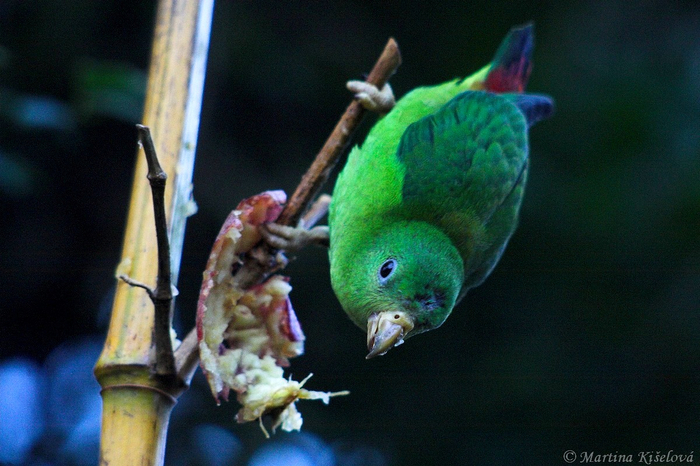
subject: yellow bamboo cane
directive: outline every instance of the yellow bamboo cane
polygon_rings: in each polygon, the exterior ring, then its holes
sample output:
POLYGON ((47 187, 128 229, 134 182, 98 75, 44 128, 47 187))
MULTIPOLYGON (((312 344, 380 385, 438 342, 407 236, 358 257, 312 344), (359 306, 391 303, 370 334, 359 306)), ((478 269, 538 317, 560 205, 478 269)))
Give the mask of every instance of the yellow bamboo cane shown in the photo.
MULTIPOLYGON (((161 166, 168 176, 165 194, 167 214, 171 230, 171 253, 173 265, 173 284, 176 280, 190 189, 213 4, 213 0, 159 0, 158 5, 143 121, 151 130, 161 166)), ((102 387, 103 410, 100 464, 119 465, 158 465, 163 463, 165 440, 170 412, 177 398, 185 388, 184 380, 174 378, 164 379, 155 376, 153 341, 154 316, 153 305, 146 292, 120 281, 117 285, 109 330, 102 353, 95 367, 95 374, 102 387)), ((151 284, 155 282, 157 271, 157 251, 151 195, 145 177, 147 170, 144 155, 139 151, 137 160, 119 273, 141 282, 151 284)))

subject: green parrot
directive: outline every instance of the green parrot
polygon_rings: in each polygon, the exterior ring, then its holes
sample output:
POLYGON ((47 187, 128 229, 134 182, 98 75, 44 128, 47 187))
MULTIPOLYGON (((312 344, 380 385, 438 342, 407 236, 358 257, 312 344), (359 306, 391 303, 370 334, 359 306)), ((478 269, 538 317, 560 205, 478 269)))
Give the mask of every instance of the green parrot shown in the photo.
MULTIPOLYGON (((492 63, 468 78, 457 79, 435 86, 418 88, 405 95, 373 127, 362 145, 353 148, 335 186, 329 210, 330 271, 332 286, 343 308, 352 321, 367 331, 368 358, 383 354, 409 337, 439 327, 469 290, 483 282, 495 266, 515 229, 526 182, 528 163, 528 127, 552 114, 554 104, 549 97, 522 93, 530 73, 533 42, 533 26, 527 25, 510 31, 498 50, 492 63)), ((364 83, 356 88, 360 100, 381 100, 378 90, 364 83)))

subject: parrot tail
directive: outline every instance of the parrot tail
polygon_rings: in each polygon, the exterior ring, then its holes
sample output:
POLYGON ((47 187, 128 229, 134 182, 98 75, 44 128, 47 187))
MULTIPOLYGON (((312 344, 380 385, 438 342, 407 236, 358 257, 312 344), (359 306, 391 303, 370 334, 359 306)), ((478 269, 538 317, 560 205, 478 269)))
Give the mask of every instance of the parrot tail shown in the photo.
POLYGON ((528 127, 532 127, 536 123, 550 117, 554 111, 554 102, 550 97, 539 94, 511 94, 506 97, 524 114, 528 127))
POLYGON ((531 59, 534 46, 534 30, 532 22, 522 26, 511 29, 501 44, 495 55, 484 84, 485 90, 496 93, 524 92, 532 68, 531 59))

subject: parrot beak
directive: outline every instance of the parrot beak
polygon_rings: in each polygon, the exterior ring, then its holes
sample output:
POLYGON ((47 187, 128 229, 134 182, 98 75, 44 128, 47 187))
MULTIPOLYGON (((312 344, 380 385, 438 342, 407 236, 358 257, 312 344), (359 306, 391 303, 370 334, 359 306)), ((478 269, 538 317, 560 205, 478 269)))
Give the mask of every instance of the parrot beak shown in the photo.
POLYGON ((370 353, 365 357, 367 359, 386 354, 390 349, 403 343, 404 338, 414 327, 414 321, 409 315, 401 311, 396 312, 387 311, 373 314, 368 319, 367 343, 370 353))

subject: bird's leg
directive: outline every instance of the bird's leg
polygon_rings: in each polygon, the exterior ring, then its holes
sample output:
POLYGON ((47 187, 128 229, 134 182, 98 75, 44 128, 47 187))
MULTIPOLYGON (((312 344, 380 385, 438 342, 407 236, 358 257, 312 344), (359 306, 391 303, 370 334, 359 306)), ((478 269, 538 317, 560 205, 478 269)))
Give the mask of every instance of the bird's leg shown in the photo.
POLYGON ((291 252, 295 252, 310 244, 313 244, 325 248, 329 248, 329 235, 327 226, 319 226, 312 228, 328 211, 331 200, 331 196, 322 193, 315 201, 299 222, 298 226, 294 227, 273 223, 268 223, 261 226, 260 230, 263 237, 268 244, 274 248, 291 252))
POLYGON ((327 226, 317 226, 311 229, 307 229, 299 227, 294 227, 281 225, 274 223, 268 223, 261 226, 261 233, 267 243, 274 248, 290 252, 295 252, 311 244, 327 248, 329 247, 329 235, 327 226))
POLYGON ((362 81, 356 81, 352 80, 347 82, 346 87, 355 94, 355 98, 360 102, 365 109, 379 113, 381 116, 387 113, 395 106, 395 100, 392 89, 388 83, 380 90, 372 84, 362 81))

